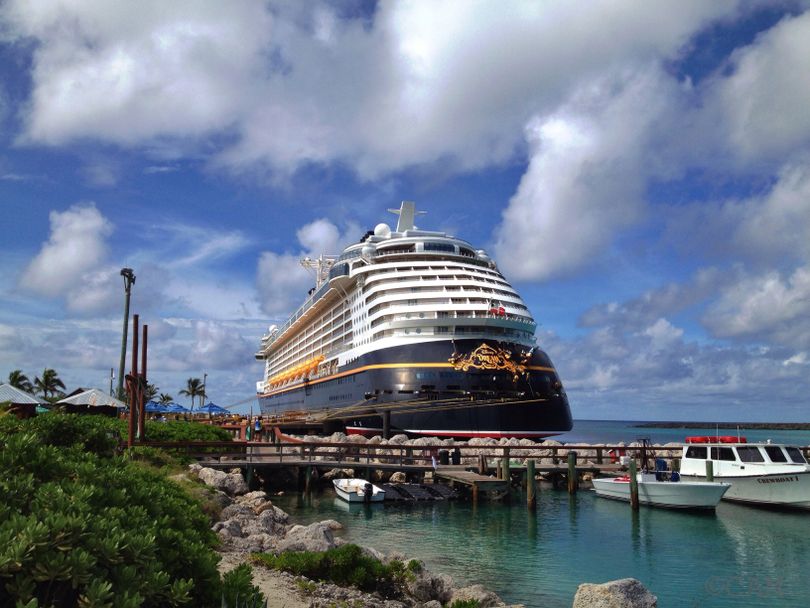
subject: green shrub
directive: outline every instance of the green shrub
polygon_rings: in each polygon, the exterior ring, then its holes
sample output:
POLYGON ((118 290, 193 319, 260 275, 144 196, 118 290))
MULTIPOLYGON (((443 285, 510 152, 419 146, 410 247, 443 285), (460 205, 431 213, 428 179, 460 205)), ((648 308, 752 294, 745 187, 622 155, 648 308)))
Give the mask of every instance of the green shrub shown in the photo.
POLYGON ((150 468, 109 453, 115 442, 108 432, 121 421, 93 416, 51 414, 22 421, 0 419, 0 556, 0 606, 109 606, 113 607, 219 606, 221 585, 217 569, 216 538, 199 506, 181 487, 150 468))
POLYGON ((232 437, 229 432, 217 426, 190 421, 172 420, 163 422, 147 421, 145 433, 147 441, 231 441, 232 437))
POLYGON ((222 598, 222 606, 226 608, 259 608, 266 605, 266 601, 264 596, 258 588, 252 584, 252 569, 250 565, 243 563, 238 566, 234 569, 223 575, 222 598))
POLYGON ((387 565, 376 559, 365 554, 359 546, 352 544, 348 544, 322 552, 284 552, 277 556, 269 554, 254 554, 252 559, 256 563, 275 569, 286 571, 299 576, 304 576, 311 579, 331 582, 340 586, 353 586, 367 592, 378 592, 387 598, 400 596, 406 579, 406 568, 402 562, 394 560, 387 565))
POLYGON ((80 415, 52 412, 45 415, 41 415, 28 419, 22 420, 9 416, 0 419, 0 437, 12 435, 23 431, 35 434, 40 443, 52 446, 63 447, 78 446, 86 451, 104 455, 112 455, 121 442, 123 426, 120 420, 103 416, 80 415))
POLYGON ((480 608, 480 604, 479 600, 473 599, 466 600, 457 600, 450 604, 448 608, 480 608))

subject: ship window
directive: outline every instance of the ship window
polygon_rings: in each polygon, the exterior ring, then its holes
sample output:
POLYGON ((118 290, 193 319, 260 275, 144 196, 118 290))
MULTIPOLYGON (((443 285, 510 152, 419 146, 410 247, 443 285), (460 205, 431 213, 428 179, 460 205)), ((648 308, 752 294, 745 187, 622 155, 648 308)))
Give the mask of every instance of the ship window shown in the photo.
POLYGON ((711 447, 711 460, 731 461, 735 461, 736 459, 734 455, 733 450, 729 447, 711 447))
POLYGON ((764 462, 764 458, 762 454, 758 448, 753 446, 746 446, 744 447, 737 447, 737 452, 742 462, 764 462))
POLYGON ((424 251, 438 251, 442 252, 455 253, 455 246, 451 244, 426 242, 424 245, 424 251))
POLYGON ((780 463, 787 462, 787 458, 779 446, 765 446, 765 450, 768 456, 772 462, 776 463, 780 463))
POLYGON ((785 449, 790 458, 791 458, 792 462, 796 463, 805 464, 806 461, 801 452, 798 448, 794 447, 786 447, 785 449))
POLYGON ((687 458, 702 459, 706 460, 707 452, 707 448, 703 446, 689 446, 687 449, 686 456, 687 458))

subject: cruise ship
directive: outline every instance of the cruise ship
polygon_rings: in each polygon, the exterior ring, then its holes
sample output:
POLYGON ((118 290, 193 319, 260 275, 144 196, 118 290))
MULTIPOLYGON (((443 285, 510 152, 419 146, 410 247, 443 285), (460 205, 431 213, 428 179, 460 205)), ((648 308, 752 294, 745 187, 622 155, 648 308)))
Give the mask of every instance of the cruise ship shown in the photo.
POLYGON ((444 232, 419 229, 413 224, 418 213, 413 202, 406 201, 391 211, 399 216, 395 230, 382 222, 338 255, 304 259, 301 264, 315 271, 315 285, 302 305, 282 326, 270 326, 255 357, 264 361, 264 379, 256 384, 262 414, 270 416, 304 417, 323 423, 327 432, 342 431, 351 434, 405 433, 412 436, 541 438, 571 430, 572 421, 566 393, 550 358, 535 343, 536 324, 520 295, 508 283, 486 252, 444 232))

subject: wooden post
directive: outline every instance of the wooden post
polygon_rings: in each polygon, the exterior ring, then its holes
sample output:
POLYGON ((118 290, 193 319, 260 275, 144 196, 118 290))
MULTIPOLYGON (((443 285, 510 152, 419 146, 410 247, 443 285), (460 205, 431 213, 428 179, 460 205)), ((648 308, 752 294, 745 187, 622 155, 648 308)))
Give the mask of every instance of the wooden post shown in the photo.
POLYGON ((533 510, 536 508, 535 479, 535 462, 533 459, 529 459, 526 464, 527 468, 526 476, 527 504, 528 509, 533 510))
MULTIPOLYGON (((148 325, 144 323, 142 330, 141 359, 141 368, 140 372, 142 379, 142 387, 146 390, 147 384, 147 352, 148 330, 148 325)), ((138 429, 138 436, 140 441, 145 441, 145 396, 142 389, 140 393, 139 404, 139 416, 137 425, 138 429)))
POLYGON ((597 464, 603 464, 603 448, 597 446, 596 451, 596 460, 597 464))
POLYGON ((478 460, 478 473, 481 475, 487 475, 487 464, 485 455, 479 453, 478 460))
POLYGON ((305 471, 305 493, 309 495, 311 491, 312 471, 312 466, 307 464, 305 471))
POLYGON ((569 451, 568 456, 568 490, 569 494, 576 494, 578 487, 578 475, 576 469, 577 455, 577 451, 569 451))
POLYGON ((631 507, 633 511, 637 511, 639 508, 637 473, 637 467, 635 458, 631 458, 629 465, 630 489, 631 507))
POLYGON ((472 487, 472 500, 474 505, 476 505, 478 501, 478 487, 477 483, 473 482, 472 487))
POLYGON ((510 475, 509 448, 503 448, 503 454, 501 470, 501 479, 508 481, 510 480, 510 475))
POLYGON ((706 463, 706 481, 711 482, 715 481, 714 480, 713 465, 713 460, 707 460, 706 463))

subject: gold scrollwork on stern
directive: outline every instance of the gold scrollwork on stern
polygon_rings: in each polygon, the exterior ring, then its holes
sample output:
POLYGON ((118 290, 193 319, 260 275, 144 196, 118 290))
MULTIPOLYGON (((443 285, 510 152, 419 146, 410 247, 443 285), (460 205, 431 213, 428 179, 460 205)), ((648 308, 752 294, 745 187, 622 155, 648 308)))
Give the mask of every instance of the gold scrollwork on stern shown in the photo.
POLYGON ((454 352, 448 360, 455 370, 467 372, 472 368, 486 370, 507 371, 512 373, 514 383, 522 376, 526 375, 528 362, 531 356, 531 351, 520 353, 518 362, 512 359, 512 353, 508 350, 501 348, 497 348, 486 343, 482 343, 470 353, 464 355, 454 352))

